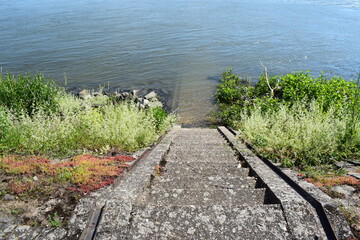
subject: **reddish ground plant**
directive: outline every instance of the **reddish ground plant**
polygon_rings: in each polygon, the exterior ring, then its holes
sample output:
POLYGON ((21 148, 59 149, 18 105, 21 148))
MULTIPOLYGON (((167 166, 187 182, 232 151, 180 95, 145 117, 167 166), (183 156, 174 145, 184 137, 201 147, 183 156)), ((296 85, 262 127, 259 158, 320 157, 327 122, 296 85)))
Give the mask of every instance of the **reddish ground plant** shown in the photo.
POLYGON ((65 224, 69 218, 76 205, 78 200, 86 194, 109 185, 113 184, 116 178, 130 167, 128 163, 134 160, 134 157, 124 155, 99 157, 86 154, 59 161, 52 160, 39 156, 25 156, 13 155, 4 157, 0 159, 0 200, 3 210, 0 214, 9 214, 13 215, 12 210, 17 203, 24 210, 15 217, 24 224, 37 225, 49 225, 47 215, 57 212, 65 224), (9 201, 4 198, 6 195, 14 201, 9 201), (33 214, 34 209, 37 209, 35 214, 33 214), (47 209, 42 207, 47 205, 47 209), (52 202, 55 198, 56 202, 52 202))
POLYGON ((326 178, 322 177, 310 178, 305 178, 305 180, 319 187, 329 187, 339 185, 349 185, 353 186, 358 187, 360 183, 359 180, 353 177, 349 176, 341 176, 337 177, 326 178))
POLYGON ((29 191, 37 185, 47 183, 62 183, 69 191, 78 191, 82 193, 88 193, 113 183, 116 177, 118 176, 130 166, 126 163, 134 160, 134 158, 129 156, 98 157, 88 154, 79 155, 67 160, 54 162, 45 158, 37 156, 18 156, 14 155, 1 158, 0 167, 5 173, 5 174, 13 178, 7 183, 7 190, 14 194, 24 193, 29 191))

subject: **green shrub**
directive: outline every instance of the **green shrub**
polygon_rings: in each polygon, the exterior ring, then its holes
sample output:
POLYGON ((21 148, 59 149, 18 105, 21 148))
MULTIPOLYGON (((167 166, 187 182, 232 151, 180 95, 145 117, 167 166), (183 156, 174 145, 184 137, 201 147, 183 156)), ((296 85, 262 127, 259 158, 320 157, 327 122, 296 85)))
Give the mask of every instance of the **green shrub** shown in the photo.
POLYGON ((168 114, 161 108, 159 107, 149 108, 148 112, 153 119, 154 121, 156 130, 159 131, 163 130, 166 124, 168 114))
POLYGON ((279 98, 284 102, 292 104, 298 101, 304 101, 309 102, 315 99, 325 112, 331 107, 336 110, 336 111, 347 107, 355 103, 355 96, 359 89, 353 81, 347 81, 340 77, 336 77, 328 78, 321 74, 316 78, 311 77, 309 72, 297 72, 281 76, 278 82, 279 94, 279 98))
POLYGON ((59 92, 59 89, 52 80, 45 79, 43 75, 39 74, 32 76, 30 74, 24 75, 15 75, 7 74, 5 75, 0 75, 0 106, 6 107, 8 109, 13 113, 17 115, 21 115, 23 113, 27 114, 30 116, 40 109, 40 108, 47 113, 55 112, 57 108, 57 103, 56 98, 59 92))
POLYGON ((235 75, 233 73, 231 68, 229 68, 223 72, 220 82, 217 86, 216 99, 218 103, 227 104, 243 103, 243 102, 252 97, 252 91, 253 87, 250 84, 250 79, 242 79, 235 75))
POLYGON ((253 88, 250 84, 249 79, 242 79, 233 73, 232 69, 229 68, 223 72, 220 82, 217 86, 217 90, 215 94, 216 103, 217 103, 219 111, 218 110, 218 115, 227 125, 231 125, 239 119, 241 112, 249 106, 252 102, 253 88))
POLYGON ((280 162, 286 166, 306 166, 331 163, 335 161, 352 158, 359 158, 360 140, 359 126, 360 122, 360 89, 354 82, 345 80, 340 77, 327 78, 322 74, 314 79, 309 72, 296 72, 280 76, 274 76, 267 79, 265 75, 260 76, 259 80, 253 87, 246 83, 237 76, 233 74, 231 70, 226 70, 222 76, 215 95, 219 110, 217 114, 224 123, 240 130, 242 138, 253 145, 256 151, 261 155, 280 162))

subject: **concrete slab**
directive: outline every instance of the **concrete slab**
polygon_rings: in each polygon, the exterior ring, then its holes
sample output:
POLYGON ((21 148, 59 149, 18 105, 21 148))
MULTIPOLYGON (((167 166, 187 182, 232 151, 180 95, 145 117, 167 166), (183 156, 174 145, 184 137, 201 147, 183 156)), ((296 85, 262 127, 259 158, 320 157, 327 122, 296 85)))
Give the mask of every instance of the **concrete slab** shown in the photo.
POLYGON ((187 166, 183 166, 179 165, 179 167, 175 168, 166 168, 166 166, 163 172, 162 171, 162 176, 174 176, 186 178, 191 177, 199 177, 220 176, 230 177, 245 176, 249 176, 249 169, 243 168, 216 167, 212 168, 208 167, 198 167, 196 168, 187 166))
POLYGON ((151 187, 153 189, 191 189, 195 190, 195 189, 199 190, 210 189, 236 189, 251 188, 255 188, 256 179, 252 177, 233 177, 213 176, 208 177, 192 177, 188 178, 176 177, 156 177, 153 181, 151 187))
POLYGON ((174 145, 186 144, 191 145, 198 145, 196 146, 203 145, 213 146, 216 145, 221 145, 226 144, 226 140, 222 138, 201 138, 193 139, 195 138, 190 139, 185 137, 180 137, 176 139, 176 143, 174 145))
POLYGON ((184 168, 188 167, 197 168, 236 168, 241 168, 241 166, 240 162, 236 161, 233 162, 223 161, 220 160, 216 162, 212 161, 213 162, 207 162, 203 161, 199 162, 190 161, 186 161, 186 159, 181 159, 183 160, 175 161, 177 162, 171 161, 166 163, 165 167, 167 168, 165 169, 184 168))
POLYGON ((196 153, 191 154, 191 152, 184 152, 176 153, 173 152, 169 153, 166 159, 167 162, 176 162, 180 161, 193 162, 221 162, 238 163, 238 157, 235 155, 226 153, 224 154, 204 154, 206 153, 200 154, 194 154, 196 153))
POLYGON ((250 188, 238 190, 240 189, 202 190, 176 189, 150 189, 148 190, 136 200, 136 205, 145 205, 150 203, 156 205, 166 206, 171 205, 196 205, 209 206, 217 204, 218 205, 255 205, 264 203, 265 193, 265 189, 250 189, 250 188))
POLYGON ((203 239, 245 239, 258 240, 275 239, 279 240, 284 239, 291 239, 281 208, 277 205, 252 206, 163 206, 160 208, 155 205, 149 205, 144 208, 135 208, 133 220, 130 229, 131 234, 127 235, 127 239, 203 239))
POLYGON ((238 161, 238 156, 234 154, 236 153, 230 151, 228 152, 214 152, 210 150, 206 150, 206 149, 199 151, 196 152, 190 151, 185 148, 183 150, 171 151, 169 152, 167 157, 167 161, 176 161, 180 160, 195 161, 238 161))

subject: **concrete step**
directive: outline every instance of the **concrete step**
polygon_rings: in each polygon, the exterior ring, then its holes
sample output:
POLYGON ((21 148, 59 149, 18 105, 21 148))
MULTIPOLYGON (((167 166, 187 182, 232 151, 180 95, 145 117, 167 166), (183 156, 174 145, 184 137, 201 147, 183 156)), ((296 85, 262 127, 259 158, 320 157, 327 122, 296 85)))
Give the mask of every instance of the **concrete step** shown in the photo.
POLYGON ((238 159, 234 152, 215 152, 207 150, 197 151, 197 152, 186 150, 186 148, 183 149, 185 150, 179 151, 170 150, 167 156, 167 161, 171 162, 172 161, 186 160, 187 161, 220 161, 237 161, 238 159))
POLYGON ((194 177, 187 178, 173 177, 157 177, 153 180, 152 185, 152 189, 190 189, 194 190, 215 189, 234 189, 255 188, 256 179, 252 177, 230 177, 214 176, 209 177, 204 177, 200 178, 194 177))
POLYGON ((217 129, 199 128, 183 128, 178 132, 178 136, 183 136, 187 137, 188 136, 206 136, 204 135, 211 136, 221 136, 221 135, 217 129))
POLYGON ((128 239, 132 240, 137 239, 197 239, 201 240, 206 239, 249 239, 253 240, 280 239, 291 239, 282 211, 279 205, 245 206, 221 206, 217 205, 211 206, 174 206, 170 205, 160 207, 156 205, 149 205, 145 207, 134 207, 133 220, 129 230, 128 239))
POLYGON ((188 168, 186 167, 195 168, 229 168, 229 169, 233 168, 238 169, 236 168, 241 168, 240 164, 241 163, 237 161, 231 162, 218 160, 217 162, 213 161, 209 162, 202 161, 200 162, 188 161, 187 162, 185 158, 184 160, 172 161, 166 163, 165 167, 166 169, 181 168, 188 168))
POLYGON ((226 141, 220 133, 216 130, 214 131, 209 132, 205 131, 180 131, 177 137, 176 136, 176 141, 185 141, 183 140, 192 141, 213 142, 215 141, 226 142, 226 141))
POLYGON ((225 153, 229 153, 233 155, 234 155, 234 151, 228 145, 222 144, 193 144, 190 142, 191 143, 183 144, 175 144, 171 147, 171 151, 178 152, 185 152, 190 151, 196 154, 196 153, 200 153, 201 154, 204 152, 209 152, 225 153))
POLYGON ((225 139, 221 138, 205 138, 191 139, 184 137, 178 137, 180 138, 176 138, 176 143, 175 141, 174 145, 186 144, 190 145, 218 145, 227 144, 227 142, 225 139))
POLYGON ((220 156, 205 156, 200 155, 182 156, 171 154, 166 157, 167 162, 175 162, 179 161, 194 162, 215 162, 213 163, 224 162, 233 163, 235 164, 239 162, 237 157, 233 155, 225 155, 218 157, 220 156))
POLYGON ((160 174, 163 176, 169 176, 186 178, 191 177, 206 177, 213 176, 234 177, 245 177, 249 175, 249 169, 247 168, 221 167, 222 166, 212 168, 207 166, 204 166, 192 167, 184 165, 183 166, 179 165, 175 168, 170 167, 170 168, 165 167, 163 172, 160 174))
POLYGON ((155 204, 160 206, 175 205, 196 205, 209 206, 217 204, 220 205, 249 205, 264 204, 265 198, 265 189, 248 189, 232 189, 210 190, 200 190, 178 189, 149 189, 137 199, 136 204, 138 205, 155 204))

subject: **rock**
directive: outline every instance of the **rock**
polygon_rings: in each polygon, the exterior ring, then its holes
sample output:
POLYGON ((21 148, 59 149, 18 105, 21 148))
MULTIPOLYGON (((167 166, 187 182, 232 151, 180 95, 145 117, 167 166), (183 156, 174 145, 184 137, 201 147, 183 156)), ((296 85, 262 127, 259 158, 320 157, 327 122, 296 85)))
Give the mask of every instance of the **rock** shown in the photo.
POLYGON ((133 98, 137 98, 139 94, 140 90, 132 90, 131 95, 133 98))
POLYGON ((78 97, 81 99, 87 99, 91 98, 91 95, 89 90, 85 89, 83 90, 82 90, 78 93, 78 97))
POLYGON ((61 228, 51 229, 46 229, 45 227, 41 233, 37 235, 35 239, 38 240, 55 240, 64 239, 64 238, 66 235, 66 230, 61 228))
POLYGON ((351 225, 351 227, 355 236, 359 239, 360 237, 360 223, 358 222, 354 223, 351 225))
POLYGON ((129 92, 124 92, 121 94, 125 100, 127 98, 131 95, 130 94, 129 92))
POLYGON ((123 94, 122 93, 118 93, 116 90, 112 95, 113 99, 113 102, 116 103, 117 103, 124 100, 123 94))
POLYGON ((347 198, 348 198, 354 193, 355 189, 355 188, 352 187, 347 185, 341 185, 339 186, 335 186, 330 188, 330 190, 335 192, 338 193, 342 194, 347 198))
POLYGON ((155 102, 150 102, 149 105, 151 107, 158 107, 162 108, 163 106, 163 104, 159 101, 153 101, 155 102))
POLYGON ((15 200, 15 196, 8 194, 6 194, 3 198, 4 200, 9 201, 15 200))
POLYGON ((151 91, 151 92, 147 94, 144 98, 150 100, 151 100, 156 97, 157 97, 157 94, 153 91, 151 91))
POLYGON ((93 93, 93 97, 94 95, 95 97, 100 95, 102 94, 98 91, 97 91, 93 93))
POLYGON ((145 107, 149 107, 150 105, 150 101, 146 99, 145 100, 144 98, 142 103, 145 107))
POLYGON ((145 99, 141 98, 136 98, 135 101, 137 103, 143 103, 143 100, 145 99))

